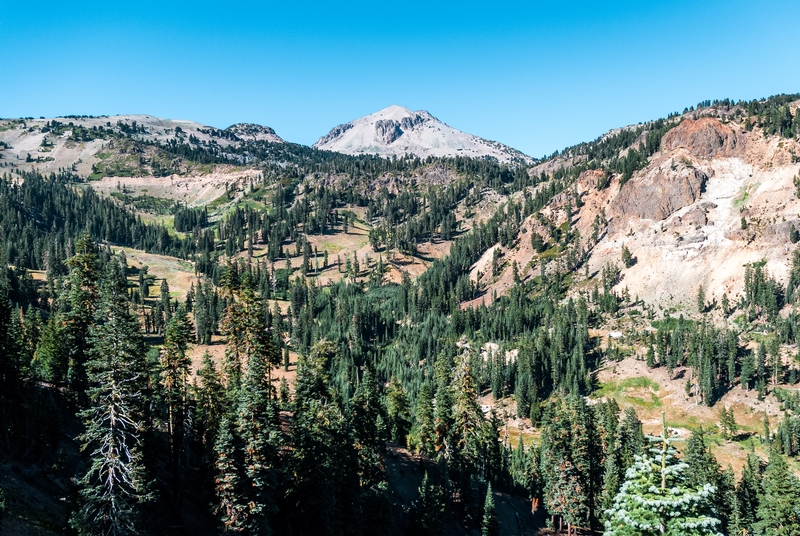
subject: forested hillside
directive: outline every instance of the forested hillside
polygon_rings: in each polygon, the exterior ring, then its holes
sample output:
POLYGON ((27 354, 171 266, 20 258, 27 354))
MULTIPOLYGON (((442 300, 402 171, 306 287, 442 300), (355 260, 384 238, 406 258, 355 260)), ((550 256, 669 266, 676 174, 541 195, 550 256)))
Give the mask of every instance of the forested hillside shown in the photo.
POLYGON ((524 166, 485 159, 349 156, 286 143, 252 124, 187 135, 176 130, 150 138, 141 123, 81 126, 79 119, 0 121, 0 135, 58 141, 64 145, 101 140, 82 160, 50 170, 45 159, 6 158, 14 148, 3 142, 0 188, 0 528, 10 534, 473 534, 800 534, 800 416, 797 301, 800 284, 800 175, 798 94, 751 102, 713 101, 660 120, 620 129, 524 166), (138 261, 143 257, 173 260, 182 273, 138 261))

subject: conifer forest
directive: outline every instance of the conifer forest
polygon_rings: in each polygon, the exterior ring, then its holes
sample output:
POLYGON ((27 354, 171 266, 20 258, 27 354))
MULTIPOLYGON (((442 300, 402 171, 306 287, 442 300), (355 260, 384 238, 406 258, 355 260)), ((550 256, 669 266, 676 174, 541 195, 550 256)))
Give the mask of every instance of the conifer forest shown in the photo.
POLYGON ((174 129, 159 139, 151 123, 81 116, 2 120, 0 148, 0 530, 3 534, 335 536, 403 535, 800 535, 800 232, 799 210, 786 208, 800 196, 800 94, 752 101, 707 101, 662 119, 627 127, 540 159, 501 161, 495 158, 350 155, 243 135, 243 129, 174 129), (710 168, 742 147, 768 154, 770 174, 733 188, 724 222, 716 189, 728 168, 710 168), (97 147, 95 155, 55 169, 45 167, 59 147, 97 147), (718 248, 739 243, 725 276, 707 241, 730 220, 718 248), (221 175, 215 195, 190 199, 171 194, 221 175), (661 266, 679 252, 685 278, 659 279, 661 266), (36 151, 18 159, 11 150, 33 135, 43 138, 36 151), (771 179, 782 188, 763 212, 758 197, 771 179), (655 240, 669 253, 650 253, 655 240), (696 277, 692 258, 706 270, 696 277))

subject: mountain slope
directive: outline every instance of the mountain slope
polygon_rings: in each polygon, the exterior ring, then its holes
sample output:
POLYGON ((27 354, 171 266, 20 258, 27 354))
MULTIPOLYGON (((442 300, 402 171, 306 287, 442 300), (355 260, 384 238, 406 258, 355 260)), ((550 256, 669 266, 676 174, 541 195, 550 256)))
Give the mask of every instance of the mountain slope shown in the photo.
POLYGON ((74 168, 79 174, 87 176, 97 172, 93 166, 104 160, 97 155, 107 156, 118 152, 134 160, 151 157, 156 144, 163 146, 183 146, 194 150, 224 152, 239 148, 251 142, 285 143, 271 127, 244 123, 233 125, 225 129, 219 129, 192 121, 167 119, 141 114, 128 114, 113 116, 71 116, 35 119, 31 118, 0 121, 0 149, 4 151, 0 156, 8 165, 27 170, 34 169, 45 172, 52 172, 62 168, 74 168))
MULTIPOLYGON (((783 134, 769 131, 768 114, 753 115, 743 104, 701 109, 674 116, 657 127, 656 122, 612 131, 591 144, 569 148, 557 156, 530 169, 531 175, 546 177, 548 186, 556 173, 566 177, 563 190, 523 224, 524 238, 509 248, 497 246, 506 270, 494 278, 488 269, 494 251, 488 250, 473 269, 473 279, 480 273, 488 295, 505 293, 514 285, 511 263, 526 267, 522 277, 535 278, 549 259, 535 252, 527 236, 536 232, 548 246, 568 247, 553 236, 564 236, 564 228, 578 231, 579 242, 570 245, 578 258, 585 258, 587 281, 582 274, 577 288, 584 289, 599 285, 604 268, 610 264, 621 271, 616 289, 655 306, 686 311, 696 310, 696 296, 701 286, 709 303, 721 304, 724 294, 732 303, 745 294, 746 267, 762 263, 766 274, 785 286, 788 281, 795 247, 792 229, 800 230, 800 157, 800 144, 794 135, 795 127, 785 127, 783 134), (640 164, 631 167, 626 178, 622 163, 637 150, 640 164), (606 151, 616 137, 628 134, 630 140, 606 151), (627 249, 635 261, 624 266, 622 249, 627 249), (649 134, 660 129, 660 135, 649 140, 649 134), (648 141, 653 144, 643 157, 648 141)), ((800 99, 783 105, 795 118, 800 99)), ((574 271, 574 263, 567 264, 550 270, 574 271)), ((784 123, 799 124, 788 118, 784 123)), ((518 193, 511 199, 522 200, 518 193)))
POLYGON ((489 157, 505 163, 531 164, 533 160, 523 153, 497 142, 487 140, 459 131, 440 121, 424 110, 414 112, 402 106, 393 105, 377 112, 333 128, 329 133, 318 140, 312 147, 353 155, 364 154, 373 154, 381 156, 402 156, 408 154, 422 157, 433 156, 461 156, 477 158, 489 157))

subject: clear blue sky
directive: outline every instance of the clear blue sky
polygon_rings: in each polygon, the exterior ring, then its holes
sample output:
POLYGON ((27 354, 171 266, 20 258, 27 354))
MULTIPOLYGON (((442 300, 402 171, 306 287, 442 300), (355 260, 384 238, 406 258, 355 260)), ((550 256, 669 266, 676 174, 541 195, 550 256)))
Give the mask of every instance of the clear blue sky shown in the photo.
POLYGON ((753 99, 777 93, 800 92, 800 1, 744 1, 492 2, 334 2, 168 2, 154 2, 5 2, 0 11, 0 117, 141 113, 197 121, 221 128, 240 121, 269 125, 287 140, 309 144, 335 126, 393 104, 426 110, 457 129, 502 142, 535 156, 594 138, 610 128, 661 117, 708 98, 753 99))

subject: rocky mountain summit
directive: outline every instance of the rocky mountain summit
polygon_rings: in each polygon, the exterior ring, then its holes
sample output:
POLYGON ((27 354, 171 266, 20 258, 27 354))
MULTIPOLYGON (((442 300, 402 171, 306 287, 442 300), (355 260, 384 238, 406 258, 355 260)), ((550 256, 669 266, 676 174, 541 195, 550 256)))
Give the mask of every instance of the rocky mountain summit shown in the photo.
POLYGON ((483 139, 473 135, 462 132, 443 123, 426 111, 413 111, 401 106, 393 105, 374 113, 348 123, 336 126, 326 135, 320 138, 313 146, 319 149, 334 151, 352 155, 365 154, 373 154, 381 156, 402 156, 406 155, 447 157, 458 156, 477 158, 489 157, 503 163, 530 164, 534 161, 525 154, 500 143, 483 139))

